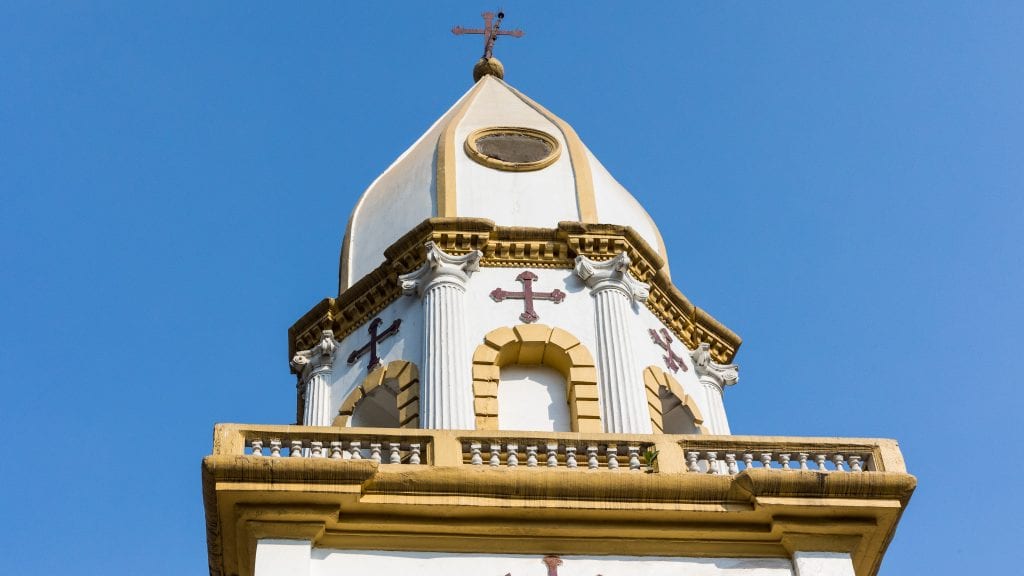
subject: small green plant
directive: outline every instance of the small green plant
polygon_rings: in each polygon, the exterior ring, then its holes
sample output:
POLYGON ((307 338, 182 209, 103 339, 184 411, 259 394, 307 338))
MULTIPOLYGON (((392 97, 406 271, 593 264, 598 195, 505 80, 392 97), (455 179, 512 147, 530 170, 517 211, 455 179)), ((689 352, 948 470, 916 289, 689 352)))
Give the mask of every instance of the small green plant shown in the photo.
POLYGON ((652 448, 645 451, 643 455, 644 460, 646 465, 649 469, 653 469, 659 455, 659 451, 652 448))

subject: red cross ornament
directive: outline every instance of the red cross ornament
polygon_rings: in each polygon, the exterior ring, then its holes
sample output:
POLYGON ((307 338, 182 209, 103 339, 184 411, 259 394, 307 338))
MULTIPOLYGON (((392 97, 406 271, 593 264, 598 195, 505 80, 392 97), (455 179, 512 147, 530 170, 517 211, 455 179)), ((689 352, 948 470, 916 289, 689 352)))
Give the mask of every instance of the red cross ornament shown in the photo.
POLYGON ((369 324, 368 331, 371 340, 366 344, 352 352, 347 359, 349 365, 355 364, 363 355, 369 354, 370 358, 367 367, 367 371, 370 372, 375 368, 380 365, 380 359, 377 353, 377 344, 382 341, 398 333, 401 322, 401 319, 397 319, 386 329, 382 332, 378 332, 378 328, 383 322, 378 316, 369 324))
POLYGON ((683 359, 674 352, 671 347, 673 340, 667 329, 661 328, 660 333, 653 329, 649 329, 650 336, 653 342, 663 349, 667 353, 663 358, 667 367, 675 373, 681 368, 685 373, 688 369, 683 359))
POLYGON ((507 291, 501 288, 496 288, 489 294, 495 302, 501 302, 507 299, 518 299, 524 301, 524 310, 519 317, 524 323, 532 323, 538 320, 539 316, 534 309, 534 300, 541 300, 551 301, 556 304, 562 302, 567 294, 557 289, 547 292, 533 292, 533 282, 538 280, 538 276, 529 270, 523 270, 515 279, 522 283, 522 291, 507 291))

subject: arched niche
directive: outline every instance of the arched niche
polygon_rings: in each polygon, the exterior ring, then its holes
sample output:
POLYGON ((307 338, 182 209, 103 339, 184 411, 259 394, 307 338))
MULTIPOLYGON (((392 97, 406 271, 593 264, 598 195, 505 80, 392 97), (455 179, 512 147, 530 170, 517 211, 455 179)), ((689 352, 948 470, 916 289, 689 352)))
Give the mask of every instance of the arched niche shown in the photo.
POLYGON ((648 405, 653 429, 655 433, 676 434, 708 434, 703 424, 703 418, 693 398, 685 393, 673 376, 654 366, 649 366, 643 370, 643 380, 647 391, 648 405))
POLYGON ((564 377, 571 429, 575 432, 602 432, 597 387, 597 374, 593 356, 579 340, 565 330, 537 324, 511 326, 493 330, 484 336, 484 343, 477 347, 473 357, 473 385, 476 428, 482 430, 498 430, 498 388, 501 381, 501 368, 507 366, 526 366, 543 365, 554 369, 564 377))
POLYGON ((376 422, 386 422, 400 428, 419 428, 419 379, 417 366, 409 361, 391 361, 387 365, 377 367, 367 375, 362 384, 350 393, 342 403, 338 415, 333 422, 334 426, 345 427, 357 425, 371 425, 376 422))

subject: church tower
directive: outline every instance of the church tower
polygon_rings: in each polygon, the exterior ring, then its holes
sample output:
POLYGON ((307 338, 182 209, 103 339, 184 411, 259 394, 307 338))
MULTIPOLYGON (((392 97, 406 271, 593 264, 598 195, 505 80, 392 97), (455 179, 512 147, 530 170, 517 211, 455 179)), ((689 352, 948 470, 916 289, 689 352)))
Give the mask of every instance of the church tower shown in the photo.
POLYGON ((297 382, 296 425, 216 425, 213 453, 202 462, 211 576, 428 575, 446 576, 817 575, 874 575, 916 483, 893 440, 730 436, 724 392, 738 381, 738 336, 688 299, 673 281, 662 236, 649 214, 609 173, 566 122, 503 80, 500 63, 486 56, 476 67, 477 82, 368 188, 351 211, 341 250, 338 295, 315 304, 289 331, 289 357, 297 382))

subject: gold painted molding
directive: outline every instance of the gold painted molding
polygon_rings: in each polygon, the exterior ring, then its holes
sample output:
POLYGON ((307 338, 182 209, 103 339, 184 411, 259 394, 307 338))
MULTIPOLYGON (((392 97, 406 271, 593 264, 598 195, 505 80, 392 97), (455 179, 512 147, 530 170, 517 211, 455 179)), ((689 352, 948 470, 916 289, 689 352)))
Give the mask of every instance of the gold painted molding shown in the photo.
POLYGON ((440 134, 437 149, 435 181, 437 208, 438 217, 455 217, 457 213, 456 169, 455 165, 457 149, 455 141, 455 131, 474 100, 482 89, 484 82, 477 82, 464 98, 462 104, 455 110, 440 134))
POLYGON ((498 391, 501 367, 511 365, 545 365, 559 371, 565 378, 573 432, 602 432, 597 386, 597 374, 593 356, 577 338, 563 329, 539 324, 523 324, 510 328, 504 327, 493 330, 484 336, 484 342, 474 351, 472 368, 476 430, 498 430, 498 391))
POLYGON ((703 435, 710 433, 703 424, 704 420, 695 400, 684 392, 682 387, 674 377, 655 366, 649 366, 643 370, 643 379, 647 393, 648 405, 653 428, 655 433, 662 434, 664 429, 662 409, 660 395, 660 388, 664 388, 679 400, 683 406, 687 408, 693 416, 695 425, 703 435))
POLYGON ((395 381, 397 386, 396 402, 399 415, 399 428, 419 428, 419 410, 420 388, 418 370, 415 364, 408 361, 396 360, 389 363, 385 366, 379 366, 368 374, 361 385, 352 391, 341 404, 338 415, 331 425, 338 427, 348 427, 355 410, 361 400, 387 381, 395 381))

